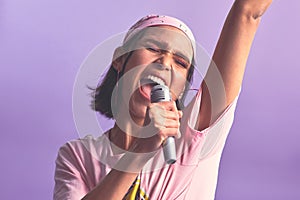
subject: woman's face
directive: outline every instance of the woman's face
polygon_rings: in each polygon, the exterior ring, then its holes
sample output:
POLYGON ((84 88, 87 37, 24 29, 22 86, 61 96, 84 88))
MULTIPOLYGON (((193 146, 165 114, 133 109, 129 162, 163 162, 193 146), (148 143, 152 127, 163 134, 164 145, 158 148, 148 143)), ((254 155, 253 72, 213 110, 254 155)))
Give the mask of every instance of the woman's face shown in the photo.
MULTIPOLYGON (((177 97, 183 92, 188 72, 191 65, 193 54, 192 44, 186 35, 180 30, 176 28, 167 26, 148 27, 140 39, 136 41, 131 50, 134 50, 125 67, 124 74, 122 77, 122 90, 121 88, 123 99, 129 103, 123 105, 129 105, 129 111, 133 119, 137 124, 145 118, 147 107, 150 103, 150 96, 151 88, 156 84, 163 84, 169 87, 173 101, 179 98, 177 97)), ((119 67, 122 66, 124 59, 118 63, 119 67)))

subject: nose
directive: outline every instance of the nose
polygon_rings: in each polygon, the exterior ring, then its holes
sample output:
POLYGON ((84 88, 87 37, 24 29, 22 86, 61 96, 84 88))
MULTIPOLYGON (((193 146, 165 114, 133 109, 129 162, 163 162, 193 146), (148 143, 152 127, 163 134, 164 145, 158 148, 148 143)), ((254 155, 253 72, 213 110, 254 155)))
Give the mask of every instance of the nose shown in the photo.
POLYGON ((163 51, 165 52, 162 52, 160 57, 157 61, 160 65, 158 66, 160 66, 162 70, 170 71, 172 68, 172 62, 173 58, 172 57, 172 53, 167 51, 163 51))

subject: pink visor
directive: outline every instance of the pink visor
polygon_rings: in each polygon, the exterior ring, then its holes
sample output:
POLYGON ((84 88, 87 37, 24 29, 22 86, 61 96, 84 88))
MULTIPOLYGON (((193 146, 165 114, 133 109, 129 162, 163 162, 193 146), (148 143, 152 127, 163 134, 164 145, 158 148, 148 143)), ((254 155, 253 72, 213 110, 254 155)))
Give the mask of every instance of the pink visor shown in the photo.
POLYGON ((184 32, 190 40, 193 48, 194 53, 195 55, 196 50, 195 39, 193 34, 189 27, 184 23, 178 19, 177 19, 173 17, 162 15, 147 15, 138 21, 130 28, 125 37, 123 43, 125 43, 131 38, 138 32, 143 29, 147 27, 153 26, 166 25, 170 26, 175 27, 184 32))

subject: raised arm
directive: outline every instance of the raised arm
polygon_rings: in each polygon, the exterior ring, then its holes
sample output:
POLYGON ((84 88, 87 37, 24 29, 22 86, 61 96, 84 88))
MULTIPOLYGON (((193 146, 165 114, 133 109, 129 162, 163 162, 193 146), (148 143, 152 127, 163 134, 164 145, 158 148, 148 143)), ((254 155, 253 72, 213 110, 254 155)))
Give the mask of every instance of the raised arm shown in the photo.
POLYGON ((202 84, 202 99, 200 112, 200 116, 206 116, 198 118, 198 129, 202 130, 206 128, 215 121, 228 105, 230 105, 238 94, 242 83, 247 60, 254 37, 262 16, 273 0, 236 0, 233 5, 227 17, 224 25, 213 56, 213 61, 210 66, 202 84))

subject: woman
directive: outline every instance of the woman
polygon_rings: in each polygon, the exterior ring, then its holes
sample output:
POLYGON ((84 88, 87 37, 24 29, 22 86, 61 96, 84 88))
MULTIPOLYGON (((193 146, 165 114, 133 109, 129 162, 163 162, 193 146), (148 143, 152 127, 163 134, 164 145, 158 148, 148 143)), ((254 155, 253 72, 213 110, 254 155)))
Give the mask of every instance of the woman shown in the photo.
POLYGON ((213 57, 214 63, 211 64, 196 96, 185 109, 182 104, 193 74, 196 49, 193 35, 188 27, 177 19, 166 16, 149 16, 140 20, 130 29, 125 38, 122 46, 116 49, 111 67, 102 83, 96 90, 93 108, 108 117, 115 119, 116 123, 112 129, 95 139, 89 137, 67 143, 59 151, 56 163, 54 199, 83 199, 87 200, 108 199, 214 199, 219 162, 226 138, 232 124, 235 107, 242 81, 246 62, 254 36, 262 15, 271 3, 271 0, 236 0, 233 5, 228 15, 215 51, 213 57), (171 165, 165 164, 162 154, 162 147, 168 137, 176 137, 177 162, 171 165), (157 84, 167 86, 170 90, 171 101, 152 103, 150 99, 152 87, 157 84))

